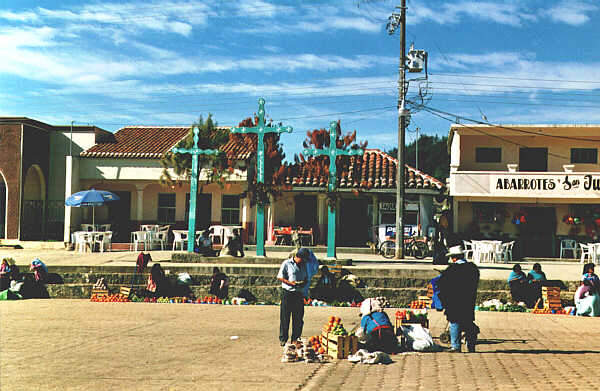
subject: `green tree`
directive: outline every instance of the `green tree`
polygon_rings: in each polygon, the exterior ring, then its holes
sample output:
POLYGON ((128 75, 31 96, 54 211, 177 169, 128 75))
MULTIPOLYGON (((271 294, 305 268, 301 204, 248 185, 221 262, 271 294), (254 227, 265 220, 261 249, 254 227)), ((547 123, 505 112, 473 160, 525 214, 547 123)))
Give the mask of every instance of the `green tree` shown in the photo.
MULTIPOLYGON (((223 128, 219 128, 216 122, 214 122, 210 113, 205 121, 201 115, 197 122, 193 124, 188 135, 175 146, 181 148, 192 148, 194 143, 193 138, 193 127, 199 128, 198 138, 198 148, 205 149, 220 149, 229 139, 229 131, 223 128)), ((198 155, 198 162, 199 168, 198 192, 202 193, 202 184, 218 183, 219 185, 223 186, 229 174, 233 171, 230 158, 225 152, 217 155, 198 155), (205 177, 201 181, 200 177, 205 177)), ((190 154, 175 154, 171 152, 166 152, 161 159, 161 164, 163 168, 160 179, 161 184, 171 186, 176 184, 180 186, 190 179, 192 158, 190 154), (174 169, 175 177, 171 176, 170 169, 174 169)))
MULTIPOLYGON (((424 172, 444 182, 449 175, 449 156, 447 148, 447 137, 421 135, 418 141, 419 170, 424 172)), ((416 167, 416 150, 417 142, 413 141, 405 147, 405 160, 408 165, 412 167, 416 167)), ((386 151, 390 156, 397 157, 397 149, 396 147, 386 151)))

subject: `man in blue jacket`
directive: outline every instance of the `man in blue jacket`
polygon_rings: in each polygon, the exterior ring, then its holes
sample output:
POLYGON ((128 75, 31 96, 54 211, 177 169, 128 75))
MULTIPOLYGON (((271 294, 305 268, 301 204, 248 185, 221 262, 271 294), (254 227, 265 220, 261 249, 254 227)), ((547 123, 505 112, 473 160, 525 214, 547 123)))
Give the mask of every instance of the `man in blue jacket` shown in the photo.
POLYGON ((277 278, 282 284, 281 295, 280 318, 280 326, 279 339, 282 347, 288 340, 290 317, 292 320, 292 334, 291 342, 300 338, 303 330, 304 298, 308 296, 308 290, 311 279, 318 270, 318 262, 314 254, 306 248, 301 248, 292 256, 283 262, 278 273, 277 278))

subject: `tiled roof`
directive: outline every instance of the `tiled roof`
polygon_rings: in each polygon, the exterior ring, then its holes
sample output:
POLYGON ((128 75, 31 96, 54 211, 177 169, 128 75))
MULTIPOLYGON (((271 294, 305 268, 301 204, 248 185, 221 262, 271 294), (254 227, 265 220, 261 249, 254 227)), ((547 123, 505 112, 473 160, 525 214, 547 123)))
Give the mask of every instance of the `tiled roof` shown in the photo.
MULTIPOLYGON (((109 140, 98 143, 79 155, 83 157, 104 158, 140 158, 157 159, 161 158, 164 153, 169 151, 181 140, 189 134, 190 128, 186 127, 135 126, 130 126, 119 129, 114 135, 114 140, 109 140)), ((252 152, 250 147, 246 144, 230 140, 221 149, 225 152, 229 153, 239 159, 245 159, 249 157, 252 152)))
MULTIPOLYGON (((339 170, 339 188, 350 188, 387 189, 396 187, 396 169, 398 161, 391 156, 376 149, 366 149, 362 156, 349 157, 339 170)), ((326 171, 313 174, 314 170, 310 169, 310 159, 306 162, 297 164, 289 167, 285 181, 287 185, 303 187, 323 187, 327 185, 328 177, 326 171)), ((405 181, 407 189, 426 189, 439 190, 443 188, 443 183, 435 178, 405 164, 405 181)))

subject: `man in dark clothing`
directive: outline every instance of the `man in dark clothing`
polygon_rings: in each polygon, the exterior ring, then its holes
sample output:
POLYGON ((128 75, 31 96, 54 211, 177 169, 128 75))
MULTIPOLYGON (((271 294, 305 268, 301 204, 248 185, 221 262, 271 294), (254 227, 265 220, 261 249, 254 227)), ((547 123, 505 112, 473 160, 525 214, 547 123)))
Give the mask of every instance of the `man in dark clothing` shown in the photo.
POLYGON ((464 253, 461 246, 455 246, 450 248, 448 255, 451 259, 453 263, 444 270, 438 282, 440 292, 439 296, 445 310, 445 314, 447 319, 450 324, 451 348, 452 352, 461 352, 461 333, 465 331, 467 342, 467 347, 469 352, 474 352, 478 332, 478 328, 474 323, 475 318, 474 314, 474 310, 477 293, 477 289, 480 275, 477 266, 471 262, 464 261, 464 253))
POLYGON ((227 299, 228 296, 229 280, 225 273, 221 272, 218 267, 213 267, 213 274, 211 278, 209 293, 214 295, 221 299, 227 299))

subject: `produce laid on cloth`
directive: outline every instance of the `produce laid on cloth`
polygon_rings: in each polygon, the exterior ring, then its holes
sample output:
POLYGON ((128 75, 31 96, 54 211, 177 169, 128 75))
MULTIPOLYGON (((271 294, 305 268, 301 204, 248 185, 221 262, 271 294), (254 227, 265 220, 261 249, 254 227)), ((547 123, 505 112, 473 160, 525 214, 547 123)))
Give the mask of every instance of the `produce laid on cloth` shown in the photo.
POLYGON ((102 295, 92 294, 90 301, 95 302, 130 302, 131 300, 126 296, 121 294, 109 295, 102 295))
POLYGON ((307 363, 320 362, 327 362, 327 357, 323 353, 319 353, 315 350, 314 345, 302 340, 300 340, 290 343, 286 343, 283 349, 283 354, 280 362, 292 362, 303 361, 307 363))
POLYGON ((497 299, 493 299, 483 302, 480 306, 476 306, 474 310, 483 311, 487 311, 510 312, 527 312, 527 309, 524 303, 515 304, 509 303, 511 302, 506 303, 506 304, 497 299))

